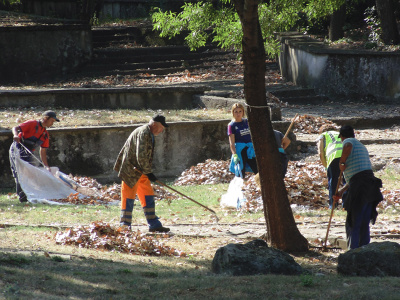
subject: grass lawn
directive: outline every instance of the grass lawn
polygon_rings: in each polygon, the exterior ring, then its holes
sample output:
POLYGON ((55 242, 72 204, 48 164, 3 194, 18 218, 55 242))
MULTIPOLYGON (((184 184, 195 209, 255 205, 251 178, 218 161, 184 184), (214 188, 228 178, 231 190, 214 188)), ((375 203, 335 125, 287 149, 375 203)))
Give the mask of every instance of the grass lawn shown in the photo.
MULTIPOLYGON (((147 123, 156 112, 152 110, 142 110, 120 109, 111 110, 109 109, 93 109, 89 110, 81 109, 71 109, 59 107, 57 108, 51 108, 57 112, 57 116, 61 121, 56 123, 50 128, 62 128, 69 127, 92 126, 125 125, 147 123)), ((218 109, 214 108, 206 109, 199 108, 193 109, 170 110, 158 111, 166 116, 167 122, 188 121, 211 120, 227 120, 233 118, 230 109, 218 109)), ((8 108, 0 110, 0 126, 9 129, 25 121, 33 119, 40 119, 43 112, 50 108, 38 106, 27 108, 8 108)))
MULTIPOLYGON (((25 204, 20 204, 11 190, 2 190, 0 194, 0 299, 218 299, 397 299, 400 291, 400 281, 394 277, 377 278, 345 277, 338 275, 335 270, 338 253, 312 251, 294 256, 295 260, 311 273, 298 276, 266 275, 237 277, 216 275, 211 272, 211 262, 217 249, 230 243, 245 243, 249 240, 222 236, 199 237, 184 235, 165 236, 161 235, 152 237, 165 245, 186 253, 186 256, 143 256, 96 249, 89 249, 55 244, 55 235, 66 227, 86 226, 95 221, 103 221, 116 226, 118 222, 119 210, 118 205, 108 206, 65 205, 61 206, 25 204)), ((215 210, 220 218, 220 223, 263 223, 263 213, 245 213, 234 211, 222 211, 218 202, 219 197, 227 190, 228 184, 217 185, 175 186, 173 187, 215 210)), ((214 221, 208 211, 186 199, 180 198, 169 204, 165 201, 157 201, 156 210, 165 224, 210 224, 214 221)), ((316 210, 296 214, 296 218, 305 218, 316 223, 327 219, 329 210, 316 210)), ((141 206, 136 205, 133 214, 133 224, 146 225, 141 206)), ((338 212, 336 218, 344 221, 345 212, 338 212)))

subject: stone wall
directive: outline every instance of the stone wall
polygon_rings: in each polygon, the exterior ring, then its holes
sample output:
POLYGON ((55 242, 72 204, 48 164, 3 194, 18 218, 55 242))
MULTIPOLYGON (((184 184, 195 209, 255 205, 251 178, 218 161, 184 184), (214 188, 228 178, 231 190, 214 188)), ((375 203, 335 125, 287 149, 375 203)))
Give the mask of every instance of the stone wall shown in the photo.
POLYGON ((79 19, 80 12, 81 8, 81 0, 21 0, 24 12, 27 13, 44 16, 51 17, 71 19, 79 19))
POLYGON ((100 14, 100 18, 128 19, 133 18, 139 18, 148 17, 152 7, 158 7, 164 10, 179 11, 183 5, 185 1, 181 0, 155 0, 151 1, 147 0, 103 0, 103 4, 102 9, 100 14))
POLYGON ((163 87, 146 87, 124 88, 101 88, 67 89, 63 90, 57 89, 25 90, 8 90, 0 91, 0 107, 29 107, 33 106, 52 107, 67 107, 71 109, 123 109, 123 108, 140 110, 145 109, 193 109, 193 95, 202 94, 211 88, 204 86, 193 86, 163 87))
MULTIPOLYGON (((100 8, 100 14, 96 17, 104 18, 123 19, 127 19, 148 17, 152 7, 158 7, 164 10, 168 10, 179 11, 185 1, 183 0, 104 0, 100 0, 101 5, 93 5, 91 9, 95 10, 100 8)), ((73 19, 80 19, 83 9, 81 0, 22 0, 23 9, 25 13, 33 14, 50 17, 73 19)), ((191 2, 197 2, 195 0, 191 2)), ((92 3, 96 3, 93 0, 92 3)))
POLYGON ((53 78, 60 75, 65 74, 77 69, 82 65, 90 61, 92 54, 92 37, 90 27, 85 25, 76 25, 48 24, 50 25, 36 26, 0 27, 0 83, 37 81, 43 79, 53 78))
MULTIPOLYGON (((119 182, 113 167, 116 158, 125 141, 131 132, 140 125, 121 126, 49 129, 50 139, 50 147, 48 151, 48 158, 51 166, 56 166, 63 172, 67 174, 71 173, 75 175, 88 176, 98 179, 101 183, 119 182)), ((160 177, 173 177, 178 176, 186 169, 210 158, 219 160, 230 158, 229 144, 226 130, 229 120, 220 120, 218 121, 186 122, 170 123, 170 127, 162 134, 156 137, 156 146, 154 160, 154 173, 160 177)), ((0 187, 11 187, 15 185, 11 175, 8 152, 12 141, 12 134, 10 130, 0 130, 0 167, 3 171, 0 175, 0 187)), ((273 128, 285 132, 289 126, 289 122, 273 122, 273 128)), ((296 137, 292 134, 290 138, 294 141, 296 137)), ((295 151, 295 143, 290 147, 295 151)))
POLYGON ((381 52, 365 50, 351 50, 335 49, 329 48, 321 42, 296 33, 288 33, 280 35, 281 43, 281 50, 279 58, 280 69, 282 76, 298 85, 303 87, 314 88, 318 93, 330 96, 356 100, 365 99, 381 102, 397 102, 400 98, 400 53, 381 52))

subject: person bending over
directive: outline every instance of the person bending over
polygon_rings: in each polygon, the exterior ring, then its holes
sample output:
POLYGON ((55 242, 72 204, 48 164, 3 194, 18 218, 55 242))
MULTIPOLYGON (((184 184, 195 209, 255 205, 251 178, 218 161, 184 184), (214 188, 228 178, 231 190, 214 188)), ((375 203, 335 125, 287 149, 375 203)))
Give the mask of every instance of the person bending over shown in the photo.
POLYGON ((47 158, 47 149, 49 146, 49 136, 46 129, 52 126, 56 120, 57 122, 61 121, 57 117, 55 111, 45 111, 40 120, 29 120, 12 128, 13 140, 17 145, 11 145, 10 152, 10 164, 13 176, 16 183, 16 191, 20 202, 28 202, 27 198, 19 182, 17 171, 13 157, 15 147, 19 153, 19 157, 23 160, 32 163, 32 154, 37 148, 41 148, 39 154, 44 166, 50 171, 47 158))

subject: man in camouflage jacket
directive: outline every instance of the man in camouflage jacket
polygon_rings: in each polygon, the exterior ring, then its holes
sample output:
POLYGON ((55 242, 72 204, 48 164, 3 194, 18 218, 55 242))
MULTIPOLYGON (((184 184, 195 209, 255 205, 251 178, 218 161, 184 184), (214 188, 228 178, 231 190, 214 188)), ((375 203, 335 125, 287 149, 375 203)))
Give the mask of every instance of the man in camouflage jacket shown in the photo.
POLYGON ((157 177, 152 172, 152 163, 154 151, 154 137, 163 132, 168 125, 165 122, 165 117, 161 115, 155 115, 148 124, 142 126, 134 130, 129 136, 121 150, 114 166, 114 170, 118 172, 118 177, 122 179, 121 188, 121 215, 120 224, 123 225, 131 226, 133 206, 134 206, 134 200, 137 194, 139 199, 148 223, 150 232, 168 232, 169 228, 163 227, 155 213, 155 209, 154 192, 151 186, 151 182, 157 181, 157 177))

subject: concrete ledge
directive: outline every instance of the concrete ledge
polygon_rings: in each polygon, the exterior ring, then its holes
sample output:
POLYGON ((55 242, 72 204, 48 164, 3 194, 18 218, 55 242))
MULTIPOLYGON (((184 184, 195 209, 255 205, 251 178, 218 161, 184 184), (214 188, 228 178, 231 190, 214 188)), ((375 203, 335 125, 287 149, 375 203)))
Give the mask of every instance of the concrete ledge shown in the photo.
MULTIPOLYGON (((48 157, 50 165, 59 167, 62 172, 77 175, 94 177, 103 183, 120 182, 113 168, 115 160, 125 141, 132 131, 140 125, 92 127, 49 129, 50 139, 50 147, 48 151, 48 157)), ((229 120, 218 120, 216 121, 186 122, 171 123, 170 127, 162 134, 156 138, 156 146, 153 164, 154 173, 161 177, 177 177, 186 169, 208 159, 230 159, 230 152, 228 138, 226 132, 229 120)), ((12 140, 12 134, 10 130, 0 130, 0 167, 3 171, 0 176, 0 187, 14 187, 14 181, 11 174, 8 153, 12 140)), ((285 133, 290 122, 273 122, 273 127, 285 133)), ((295 143, 291 147, 291 151, 295 151, 295 143)), ((295 141, 293 133, 290 138, 295 141)))
POLYGON ((193 96, 197 94, 201 94, 210 89, 208 86, 171 86, 167 87, 146 87, 124 88, 98 88, 76 89, 54 89, 32 90, 12 90, 0 91, 0 107, 29 107, 37 105, 44 106, 84 109, 103 108, 107 109, 126 108, 139 110, 146 109, 193 109, 193 96))
MULTIPOLYGON (((206 108, 222 108, 230 110, 233 104, 240 102, 246 107, 246 101, 242 100, 231 98, 207 95, 195 95, 193 102, 196 107, 201 106, 199 107, 206 108)), ((282 119, 281 112, 281 108, 271 103, 266 104, 270 106, 269 108, 271 121, 281 121, 282 119)))
POLYGON ((368 118, 368 119, 360 117, 350 118, 332 118, 331 121, 339 125, 350 125, 354 128, 360 129, 377 128, 389 127, 400 124, 400 116, 388 116, 390 117, 374 118, 368 118))
POLYGON ((280 69, 282 76, 298 85, 315 89, 317 93, 331 96, 358 99, 367 99, 379 102, 393 102, 397 103, 400 99, 400 53, 396 52, 382 52, 363 50, 345 50, 328 48, 321 42, 313 40, 306 36, 300 35, 297 33, 280 34, 281 46, 281 50, 279 58, 280 69))

